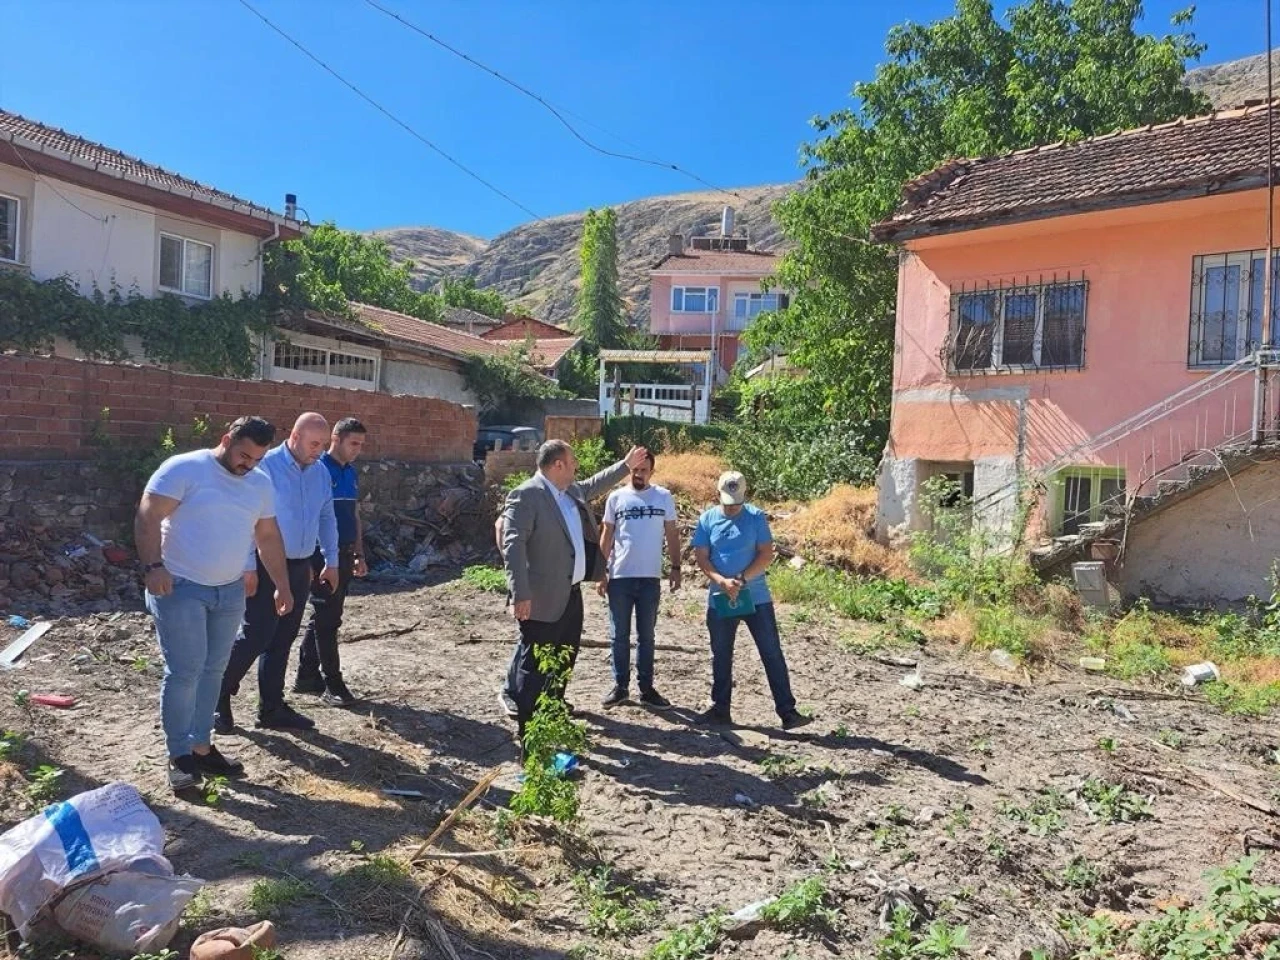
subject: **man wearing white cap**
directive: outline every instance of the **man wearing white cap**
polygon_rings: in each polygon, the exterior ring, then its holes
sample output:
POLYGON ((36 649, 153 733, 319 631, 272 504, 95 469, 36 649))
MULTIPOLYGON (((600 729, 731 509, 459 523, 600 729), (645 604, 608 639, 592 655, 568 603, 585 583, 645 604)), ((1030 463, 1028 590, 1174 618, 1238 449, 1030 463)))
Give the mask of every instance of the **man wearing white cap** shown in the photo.
POLYGON ((765 512, 746 502, 746 481, 740 472, 728 471, 719 477, 720 506, 709 508, 700 517, 691 540, 697 564, 710 581, 706 619, 712 648, 712 706, 696 718, 702 724, 731 724, 732 665, 738 621, 744 621, 757 647, 783 729, 792 731, 813 721, 797 710, 782 649, 773 604, 765 576, 773 557, 772 537, 765 512))

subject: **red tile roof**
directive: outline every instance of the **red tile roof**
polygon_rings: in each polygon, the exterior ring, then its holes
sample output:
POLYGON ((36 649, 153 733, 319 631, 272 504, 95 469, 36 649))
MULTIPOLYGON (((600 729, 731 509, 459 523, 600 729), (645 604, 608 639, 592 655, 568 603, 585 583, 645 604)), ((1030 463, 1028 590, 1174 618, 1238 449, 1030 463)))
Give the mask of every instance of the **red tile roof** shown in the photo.
POLYGON ((531 317, 518 317, 502 323, 480 334, 485 340, 524 340, 531 336, 536 340, 557 339, 574 336, 570 330, 541 321, 531 317))
POLYGON ((1122 206, 1155 203, 1265 186, 1267 162, 1267 104, 1261 104, 1068 143, 1059 143, 985 159, 949 161, 904 185, 902 205, 891 217, 872 228, 872 238, 878 241, 898 240, 1122 206))
MULTIPOLYGON (((582 338, 575 336, 541 339, 535 340, 532 348, 531 359, 534 367, 540 370, 547 371, 553 370, 565 356, 578 346, 582 338)), ((522 341, 508 341, 498 341, 499 342, 518 346, 522 341)))
POLYGON ((283 216, 269 209, 171 172, 98 143, 4 110, 0 110, 0 141, 59 158, 119 179, 132 181, 164 192, 175 193, 218 206, 234 209, 246 215, 271 221, 287 222, 283 216))
POLYGON ((681 254, 668 254, 651 267, 651 273, 681 273, 731 275, 764 276, 772 273, 776 267, 779 257, 776 253, 761 251, 711 251, 687 249, 681 254))
POLYGON ((452 328, 420 320, 411 316, 365 304, 352 302, 351 306, 357 319, 366 326, 397 340, 426 347, 436 352, 459 359, 475 355, 497 355, 508 349, 506 344, 494 343, 452 328))

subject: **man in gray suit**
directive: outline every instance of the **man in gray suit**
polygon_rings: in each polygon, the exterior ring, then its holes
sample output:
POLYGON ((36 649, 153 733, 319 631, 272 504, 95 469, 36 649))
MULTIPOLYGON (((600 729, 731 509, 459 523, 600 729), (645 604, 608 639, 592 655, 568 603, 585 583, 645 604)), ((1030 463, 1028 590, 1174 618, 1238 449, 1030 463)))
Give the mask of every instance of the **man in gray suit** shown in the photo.
MULTIPOLYGON (((570 647, 570 669, 577 658, 583 624, 582 580, 597 581, 604 576, 605 564, 599 550, 599 532, 588 502, 622 479, 630 469, 647 459, 645 448, 633 448, 625 459, 579 483, 575 481, 578 462, 568 442, 550 439, 538 449, 538 473, 508 494, 502 517, 502 547, 509 588, 521 637, 510 673, 509 692, 515 702, 521 737, 548 679, 538 668, 534 648, 544 646, 570 647)), ((548 691, 562 699, 563 684, 548 691)))

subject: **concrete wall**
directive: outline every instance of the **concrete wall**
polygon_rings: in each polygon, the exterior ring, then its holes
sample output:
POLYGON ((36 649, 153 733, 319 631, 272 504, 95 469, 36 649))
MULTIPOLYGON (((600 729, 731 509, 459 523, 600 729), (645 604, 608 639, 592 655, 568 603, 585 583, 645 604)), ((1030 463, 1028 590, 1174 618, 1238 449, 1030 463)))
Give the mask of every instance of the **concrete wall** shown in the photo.
POLYGON ((381 389, 388 394, 433 397, 457 403, 475 405, 478 401, 467 387, 465 379, 461 372, 440 367, 400 360, 387 359, 384 354, 381 377, 382 381, 381 389))
MULTIPOLYGON (((885 455, 889 461, 980 461, 995 457, 1018 458, 1025 469, 1034 469, 1210 374, 1187 366, 1194 256, 1265 247, 1265 193, 1256 191, 1202 199, 1129 208, 965 232, 910 242, 901 259, 897 307, 891 432, 885 455), (1067 277, 1088 279, 1083 368, 1048 372, 948 372, 944 351, 951 325, 951 295, 963 287, 1067 277)), ((1179 459, 1183 450, 1212 446, 1246 429, 1252 397, 1252 380, 1244 379, 1214 394, 1211 412, 1196 405, 1160 421, 1159 430, 1115 443, 1099 454, 1082 455, 1079 465, 1123 466, 1131 479, 1179 459)), ((893 485, 881 490, 882 535, 906 509, 903 492, 893 485)))
POLYGON ((1251 595, 1266 597, 1271 593, 1267 579, 1273 562, 1280 557, 1280 501, 1275 494, 1280 481, 1280 461, 1262 462, 1181 501, 1129 528, 1119 585, 1126 597, 1146 596, 1156 602, 1216 606, 1238 604, 1251 595))
POLYGON ((87 294, 95 283, 105 291, 114 282, 126 293, 133 289, 145 296, 154 296, 158 293, 159 239, 161 231, 214 245, 213 290, 234 295, 259 292, 258 240, 253 236, 177 218, 144 205, 45 177, 39 180, 17 168, 0 164, 0 192, 20 198, 20 262, 27 266, 35 279, 46 280, 66 274, 87 294))

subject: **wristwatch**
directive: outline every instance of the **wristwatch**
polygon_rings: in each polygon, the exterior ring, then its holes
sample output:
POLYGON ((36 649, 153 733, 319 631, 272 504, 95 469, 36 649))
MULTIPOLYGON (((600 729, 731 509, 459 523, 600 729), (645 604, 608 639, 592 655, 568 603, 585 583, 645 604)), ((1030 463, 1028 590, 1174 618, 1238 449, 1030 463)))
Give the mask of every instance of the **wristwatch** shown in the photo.
POLYGON ((147 564, 142 567, 142 573, 145 575, 156 569, 160 569, 164 567, 164 561, 162 560, 148 564, 147 564))

